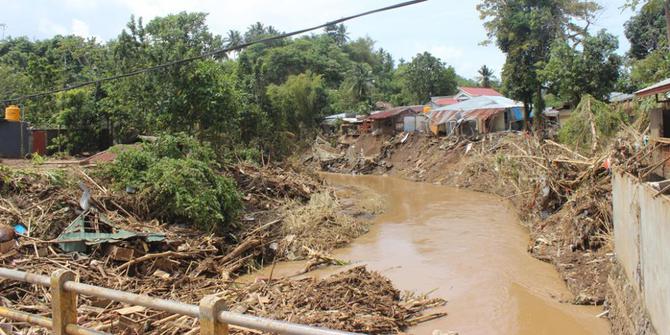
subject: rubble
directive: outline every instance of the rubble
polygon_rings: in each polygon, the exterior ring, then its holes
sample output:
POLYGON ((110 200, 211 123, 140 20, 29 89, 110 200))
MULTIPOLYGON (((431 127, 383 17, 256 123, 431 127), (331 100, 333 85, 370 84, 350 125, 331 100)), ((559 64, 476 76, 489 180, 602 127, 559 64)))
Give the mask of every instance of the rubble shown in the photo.
MULTIPOLYGON (((443 315, 420 315, 424 309, 443 304, 444 300, 401 294, 383 277, 359 267, 320 281, 312 279, 293 281, 286 279, 265 280, 252 285, 236 283, 234 278, 271 262, 292 259, 309 259, 307 272, 321 265, 347 263, 329 256, 328 252, 367 231, 367 223, 350 216, 366 208, 351 209, 357 202, 347 201, 344 193, 326 186, 314 175, 308 175, 289 168, 240 164, 227 172, 235 177, 244 196, 246 211, 236 229, 219 237, 187 226, 162 223, 147 216, 148 211, 129 194, 104 188, 104 183, 89 176, 90 171, 75 166, 64 170, 27 172, 0 168, 0 221, 10 228, 18 224, 25 225, 26 231, 11 240, 11 252, 0 253, 0 266, 45 275, 65 267, 76 272, 80 281, 104 287, 196 304, 204 295, 221 294, 234 310, 262 316, 368 333, 397 332, 414 323, 443 315), (85 182, 84 195, 76 183, 77 179, 85 182)), ((93 298, 80 297, 79 325, 102 331, 133 334, 194 334, 198 332, 197 320, 93 298)), ((0 280, 0 304, 44 316, 50 315, 50 297, 45 288, 23 283, 0 280)), ((17 334, 34 334, 38 329, 15 323, 17 334)), ((233 333, 259 333, 233 327, 233 333)))

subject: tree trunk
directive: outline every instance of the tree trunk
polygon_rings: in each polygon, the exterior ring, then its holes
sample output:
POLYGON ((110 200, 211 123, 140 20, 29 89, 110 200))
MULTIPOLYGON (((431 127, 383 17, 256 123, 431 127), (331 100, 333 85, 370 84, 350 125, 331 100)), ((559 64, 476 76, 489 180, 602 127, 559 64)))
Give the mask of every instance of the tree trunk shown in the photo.
POLYGON ((666 25, 667 43, 668 48, 670 48, 670 0, 665 0, 663 1, 664 7, 666 25))
POLYGON ((528 131, 529 130, 529 126, 530 110, 530 103, 526 102, 522 103, 524 104, 523 118, 524 124, 523 129, 524 131, 528 131))

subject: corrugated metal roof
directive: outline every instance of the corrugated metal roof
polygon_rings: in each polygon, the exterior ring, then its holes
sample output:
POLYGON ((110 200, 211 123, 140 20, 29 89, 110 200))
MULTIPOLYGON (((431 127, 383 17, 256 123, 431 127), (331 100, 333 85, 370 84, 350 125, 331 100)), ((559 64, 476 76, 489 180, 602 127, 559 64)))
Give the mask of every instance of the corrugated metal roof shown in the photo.
POLYGON ((504 112, 505 108, 493 108, 491 109, 482 109, 474 110, 467 112, 463 114, 463 118, 466 120, 473 120, 477 119, 486 120, 499 113, 504 112))
POLYGON ((384 111, 373 112, 368 118, 374 120, 379 120, 388 118, 396 116, 406 111, 412 111, 420 114, 423 110, 424 105, 418 105, 416 106, 403 106, 397 107, 384 111))
POLYGON ((653 95, 670 91, 670 78, 668 78, 653 85, 643 89, 636 92, 635 91, 635 95, 641 97, 653 95))
POLYGON ((450 97, 445 97, 447 98, 439 98, 434 100, 433 103, 439 106, 445 106, 454 104, 458 103, 458 100, 454 98, 450 97))
POLYGON ((521 107, 524 105, 519 102, 505 97, 499 96, 484 96, 480 97, 476 97, 460 102, 456 104, 445 106, 434 110, 437 110, 435 111, 446 110, 467 111, 479 109, 502 108, 502 109, 516 107, 521 107))
POLYGON ((609 94, 609 101, 612 102, 621 102, 631 100, 635 97, 633 94, 628 94, 620 92, 613 92, 609 94))
POLYGON ((481 96, 502 96, 502 94, 501 94, 494 89, 490 88, 474 87, 459 87, 459 89, 469 95, 474 97, 481 96))

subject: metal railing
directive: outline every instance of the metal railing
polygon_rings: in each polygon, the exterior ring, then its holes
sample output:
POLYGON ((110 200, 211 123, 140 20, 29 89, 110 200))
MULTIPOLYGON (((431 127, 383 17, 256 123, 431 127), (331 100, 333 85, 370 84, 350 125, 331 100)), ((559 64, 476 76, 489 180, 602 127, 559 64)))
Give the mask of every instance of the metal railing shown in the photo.
POLYGON ((70 334, 75 335, 103 335, 107 333, 81 327, 76 324, 77 318, 77 295, 81 294, 144 307, 176 314, 198 318, 200 322, 200 335, 219 335, 228 334, 228 324, 250 329, 289 335, 356 335, 352 333, 307 326, 226 311, 224 301, 215 295, 206 296, 201 300, 198 306, 182 303, 177 301, 155 298, 77 282, 75 273, 68 270, 59 270, 48 276, 33 274, 4 268, 0 268, 0 278, 18 281, 49 287, 52 298, 52 319, 15 310, 0 306, 0 316, 9 319, 21 322, 25 322, 52 330, 53 334, 60 335, 70 334))

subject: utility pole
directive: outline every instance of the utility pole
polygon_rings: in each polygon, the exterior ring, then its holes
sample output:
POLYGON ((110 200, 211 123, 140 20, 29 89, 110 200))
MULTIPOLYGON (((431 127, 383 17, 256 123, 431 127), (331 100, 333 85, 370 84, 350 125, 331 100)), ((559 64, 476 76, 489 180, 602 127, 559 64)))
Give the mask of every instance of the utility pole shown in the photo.
POLYGON ((5 38, 5 32, 7 25, 4 23, 0 23, 0 27, 2 30, 2 35, 1 40, 4 40, 5 38))

